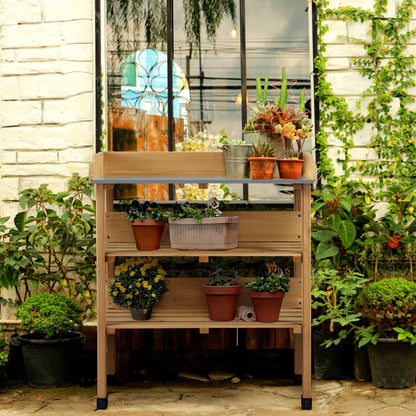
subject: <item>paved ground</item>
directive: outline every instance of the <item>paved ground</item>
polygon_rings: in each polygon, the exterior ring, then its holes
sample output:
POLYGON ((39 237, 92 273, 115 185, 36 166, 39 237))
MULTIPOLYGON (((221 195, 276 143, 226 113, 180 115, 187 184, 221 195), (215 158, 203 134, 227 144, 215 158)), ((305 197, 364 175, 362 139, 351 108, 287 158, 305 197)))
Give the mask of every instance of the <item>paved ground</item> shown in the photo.
POLYGON ((313 381, 313 411, 300 410, 300 387, 283 380, 255 380, 251 379, 234 385, 227 381, 208 384, 195 381, 129 383, 122 386, 109 387, 109 405, 107 410, 96 411, 95 387, 74 387, 50 389, 35 389, 24 386, 7 387, 0 390, 0 416, 50 415, 111 416, 268 416, 324 415, 377 416, 416 416, 416 387, 400 390, 387 390, 374 388, 372 384, 352 381, 313 381))

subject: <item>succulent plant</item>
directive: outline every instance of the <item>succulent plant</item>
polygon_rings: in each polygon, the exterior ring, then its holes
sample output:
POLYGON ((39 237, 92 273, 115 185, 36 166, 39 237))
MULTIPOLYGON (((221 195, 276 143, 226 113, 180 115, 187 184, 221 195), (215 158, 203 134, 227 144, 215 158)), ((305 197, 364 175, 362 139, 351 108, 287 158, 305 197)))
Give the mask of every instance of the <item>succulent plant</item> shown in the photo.
POLYGON ((253 144, 251 149, 250 150, 251 153, 250 156, 257 157, 275 157, 275 149, 272 143, 266 143, 258 142, 257 144, 253 144))

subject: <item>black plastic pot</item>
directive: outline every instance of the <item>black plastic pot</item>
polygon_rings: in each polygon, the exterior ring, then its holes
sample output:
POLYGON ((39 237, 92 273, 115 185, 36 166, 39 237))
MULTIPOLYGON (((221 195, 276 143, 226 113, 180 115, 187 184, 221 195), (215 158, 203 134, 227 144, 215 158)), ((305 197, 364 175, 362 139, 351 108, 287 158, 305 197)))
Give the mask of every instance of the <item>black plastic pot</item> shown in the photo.
POLYGON ((409 340, 401 341, 393 339, 383 339, 379 338, 376 345, 368 344, 368 352, 372 378, 374 386, 381 388, 397 389, 411 387, 415 384, 416 368, 416 345, 411 345, 409 340))
POLYGON ((337 345, 331 345, 330 347, 322 346, 321 344, 328 339, 333 339, 337 337, 336 332, 312 330, 313 340, 313 348, 314 368, 315 378, 319 380, 327 380, 353 378, 354 372, 354 349, 353 344, 350 339, 343 340, 337 345))
POLYGON ((369 363, 368 352, 366 346, 358 347, 357 343, 354 343, 354 375, 357 381, 371 381, 371 372, 369 363))
POLYGON ((25 380, 25 372, 23 359, 22 346, 19 340, 19 336, 16 332, 15 334, 11 335, 9 339, 9 349, 7 371, 7 378, 10 380, 25 380))
POLYGON ((26 334, 19 336, 19 341, 21 342, 27 382, 32 386, 42 388, 68 386, 79 382, 80 356, 80 352, 83 344, 85 344, 85 336, 77 332, 70 332, 61 334, 61 338, 57 339, 47 340, 43 339, 39 334, 33 333, 26 334))

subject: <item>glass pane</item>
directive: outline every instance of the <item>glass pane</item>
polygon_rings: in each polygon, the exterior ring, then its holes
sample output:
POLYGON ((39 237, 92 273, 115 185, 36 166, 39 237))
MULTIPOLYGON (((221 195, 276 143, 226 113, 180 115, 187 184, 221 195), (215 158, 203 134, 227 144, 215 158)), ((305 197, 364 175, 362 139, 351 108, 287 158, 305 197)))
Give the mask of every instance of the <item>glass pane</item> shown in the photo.
POLYGON ((239 134, 241 130, 241 119, 236 101, 241 88, 240 67, 240 39, 234 22, 227 11, 217 13, 217 2, 206 2, 208 8, 212 8, 211 12, 215 15, 214 22, 217 27, 214 39, 209 39, 205 22, 208 18, 210 11, 198 11, 201 24, 200 33, 196 34, 197 40, 191 45, 183 28, 190 12, 184 9, 182 1, 175 1, 175 60, 181 67, 185 68, 190 90, 190 137, 200 131, 206 130, 213 134, 218 134, 223 127, 227 132, 239 134))
MULTIPOLYGON (((266 75, 269 79, 266 102, 272 102, 280 97, 282 72, 282 68, 286 69, 288 84, 287 105, 299 109, 299 91, 304 88, 306 100, 310 99, 310 72, 308 11, 307 13, 308 1, 302 0, 246 0, 246 59, 247 63, 248 119, 256 106, 257 93, 256 88, 256 76, 260 77, 263 88, 266 75)), ((273 185, 250 185, 249 195, 250 199, 261 199, 278 198, 284 200, 291 200, 292 196, 289 188, 273 185)), ((311 150, 313 141, 307 140, 304 147, 304 151, 311 150)), ((283 148, 283 143, 278 148, 283 148)))
MULTIPOLYGON (((197 135, 197 140, 185 150, 215 150, 220 131, 224 129, 229 138, 242 139, 240 44, 238 1, 224 0, 219 8, 218 1, 202 2, 174 0, 174 40, 173 89, 174 140, 177 150, 184 150, 184 142, 197 135)), ((107 2, 108 26, 107 62, 108 102, 108 150, 151 151, 168 151, 167 76, 167 16, 165 0, 153 0, 135 1, 113 0, 107 2)), ((307 2, 303 0, 246 0, 246 17, 248 109, 255 105, 256 98, 255 77, 270 78, 268 99, 273 100, 279 93, 282 66, 286 68, 289 82, 288 105, 297 104, 299 100, 299 88, 307 87, 306 96, 310 98, 308 29, 307 2)), ((128 191, 125 195, 121 192, 119 197, 132 197, 135 191, 142 198, 161 200, 168 197, 167 186, 142 187, 128 191)), ((235 187, 240 196, 243 188, 235 187)), ((208 195, 201 190, 201 197, 208 195)))

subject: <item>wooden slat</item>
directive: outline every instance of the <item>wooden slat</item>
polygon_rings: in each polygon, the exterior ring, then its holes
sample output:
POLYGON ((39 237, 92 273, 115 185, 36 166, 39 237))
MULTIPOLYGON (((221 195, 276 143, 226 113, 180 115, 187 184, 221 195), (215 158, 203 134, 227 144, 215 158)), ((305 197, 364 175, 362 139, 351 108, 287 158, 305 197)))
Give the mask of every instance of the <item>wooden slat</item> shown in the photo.
POLYGON ((225 175, 225 167, 224 156, 222 152, 121 152, 102 152, 95 156, 90 166, 90 179, 92 180, 104 175, 154 175, 169 176, 181 174, 182 175, 197 175, 212 176, 225 175))
MULTIPOLYGON (((224 216, 239 216, 239 242, 301 242, 302 231, 300 217, 300 212, 294 211, 283 211, 279 212, 267 211, 228 211, 223 213, 224 216)), ((134 242, 134 236, 131 227, 131 223, 127 220, 124 212, 107 212, 105 227, 106 242, 134 242)), ((166 241, 168 241, 168 227, 167 225, 164 235, 166 241)))
POLYGON ((247 322, 239 320, 227 321, 214 321, 210 320, 206 310, 197 308, 180 308, 176 309, 155 309, 152 313, 151 319, 146 321, 133 321, 129 311, 125 309, 109 309, 107 313, 107 326, 111 332, 112 329, 173 329, 194 328, 198 329, 203 328, 294 328, 300 329, 302 326, 302 313, 300 309, 288 309, 282 308, 278 322, 271 323, 253 322, 247 322))
POLYGON ((107 245, 106 252, 106 257, 107 261, 114 261, 114 258, 119 256, 128 257, 141 257, 145 256, 160 257, 193 257, 206 256, 209 252, 209 256, 224 257, 246 256, 261 257, 293 257, 295 261, 300 261, 302 256, 299 243, 277 243, 273 244, 255 243, 242 243, 236 249, 219 251, 214 250, 210 251, 192 251, 171 249, 169 246, 161 246, 160 250, 148 251, 138 251, 134 243, 112 243, 107 245))

